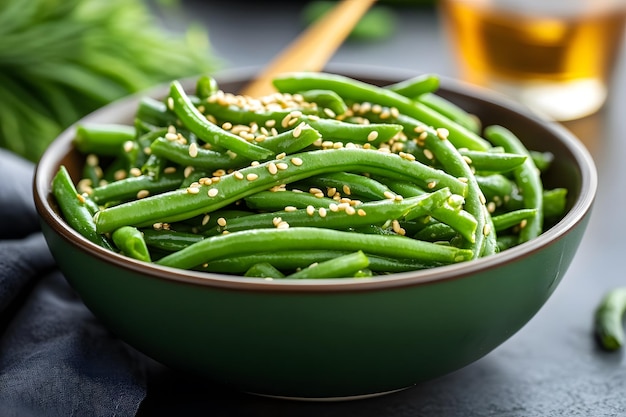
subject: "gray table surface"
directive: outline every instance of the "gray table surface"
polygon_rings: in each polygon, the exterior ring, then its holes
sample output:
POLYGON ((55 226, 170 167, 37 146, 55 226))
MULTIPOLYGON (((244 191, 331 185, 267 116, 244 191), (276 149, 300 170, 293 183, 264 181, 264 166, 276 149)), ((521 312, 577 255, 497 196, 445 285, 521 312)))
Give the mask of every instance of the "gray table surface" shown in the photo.
MULTIPOLYGON (((626 364, 622 352, 609 353, 599 349, 593 336, 592 319, 594 308, 607 290, 626 283, 623 270, 626 248, 626 221, 620 219, 626 207, 626 194, 623 180, 626 176, 626 80, 626 42, 611 89, 611 96, 604 110, 595 116, 566 125, 591 149, 599 171, 599 191, 589 227, 575 259, 561 284, 539 313, 519 332, 485 357, 459 371, 394 394, 365 400, 336 403, 319 403, 284 401, 231 392, 173 372, 160 372, 156 385, 151 388, 139 415, 300 416, 446 416, 520 416, 626 416, 626 364)), ((175 26, 180 18, 194 20, 206 25, 215 52, 224 58, 228 69, 264 65, 303 29, 299 17, 303 2, 226 2, 190 0, 183 3, 188 15, 165 22, 175 26)), ((426 7, 396 7, 398 23, 394 37, 383 41, 370 43, 347 42, 330 62, 397 68, 455 76, 456 72, 449 45, 443 33, 434 9, 426 7)))

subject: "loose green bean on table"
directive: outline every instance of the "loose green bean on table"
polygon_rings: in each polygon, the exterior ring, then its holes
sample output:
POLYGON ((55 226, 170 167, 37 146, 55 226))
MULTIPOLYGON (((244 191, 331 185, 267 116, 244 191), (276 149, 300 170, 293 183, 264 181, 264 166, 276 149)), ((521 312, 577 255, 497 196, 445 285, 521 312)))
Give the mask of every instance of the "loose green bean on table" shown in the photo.
POLYGON ((487 126, 482 137, 479 120, 451 102, 437 96, 438 78, 431 74, 381 87, 335 74, 319 73, 297 73, 278 76, 273 83, 279 91, 271 96, 252 98, 223 91, 211 76, 199 76, 193 91, 187 93, 179 81, 172 81, 168 95, 160 99, 147 97, 139 101, 133 126, 78 125, 76 147, 90 155, 83 171, 86 186, 77 191, 63 168, 53 183, 53 194, 71 226, 92 241, 136 259, 165 266, 264 279, 374 278, 380 275, 468 261, 490 255, 541 234, 545 212, 554 220, 566 211, 566 189, 544 190, 540 174, 550 168, 551 155, 528 149, 503 126, 487 126), (94 163, 103 159, 109 161, 105 167, 94 163))

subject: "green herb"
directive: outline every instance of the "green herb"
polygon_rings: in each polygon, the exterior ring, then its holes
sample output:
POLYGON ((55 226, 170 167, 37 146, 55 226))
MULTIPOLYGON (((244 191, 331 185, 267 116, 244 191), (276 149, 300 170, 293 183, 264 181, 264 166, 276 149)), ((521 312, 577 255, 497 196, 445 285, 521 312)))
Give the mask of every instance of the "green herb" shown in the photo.
MULTIPOLYGON (((202 29, 191 25, 185 33, 168 32, 157 20, 144 0, 5 0, 0 3, 0 145, 36 162, 51 141, 64 129, 84 115, 116 99, 168 80, 212 71, 220 65, 211 52, 207 36, 202 29)), ((171 10, 176 4, 167 6, 171 10)))

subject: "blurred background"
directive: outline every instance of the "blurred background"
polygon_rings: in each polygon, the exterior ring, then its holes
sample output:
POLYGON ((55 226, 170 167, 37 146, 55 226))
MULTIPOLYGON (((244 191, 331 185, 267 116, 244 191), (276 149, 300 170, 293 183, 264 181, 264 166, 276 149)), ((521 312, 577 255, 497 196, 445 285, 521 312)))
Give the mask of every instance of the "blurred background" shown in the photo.
MULTIPOLYGON (((116 99, 171 79, 238 68, 263 66, 337 1, 310 1, 292 2, 270 1, 159 0, 6 0, 0 3, 0 114, 0 145, 35 162, 50 141, 63 129, 80 117, 116 99)), ((580 125, 576 121, 596 112, 609 96, 611 75, 623 70, 623 29, 626 12, 625 0, 559 0, 555 1, 487 0, 379 0, 332 59, 331 63, 403 69, 434 73, 489 87, 536 109, 547 117, 580 125)))

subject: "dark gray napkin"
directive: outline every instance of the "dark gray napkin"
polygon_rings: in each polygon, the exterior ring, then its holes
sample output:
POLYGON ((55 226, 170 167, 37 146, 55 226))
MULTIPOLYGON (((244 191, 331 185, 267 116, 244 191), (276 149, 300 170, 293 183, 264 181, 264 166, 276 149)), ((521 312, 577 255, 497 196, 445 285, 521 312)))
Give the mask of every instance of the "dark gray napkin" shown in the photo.
POLYGON ((34 165, 0 148, 0 295, 0 417, 105 416, 134 416, 146 394, 146 375, 144 358, 105 329, 84 305, 57 269, 39 228, 31 190, 34 165))

